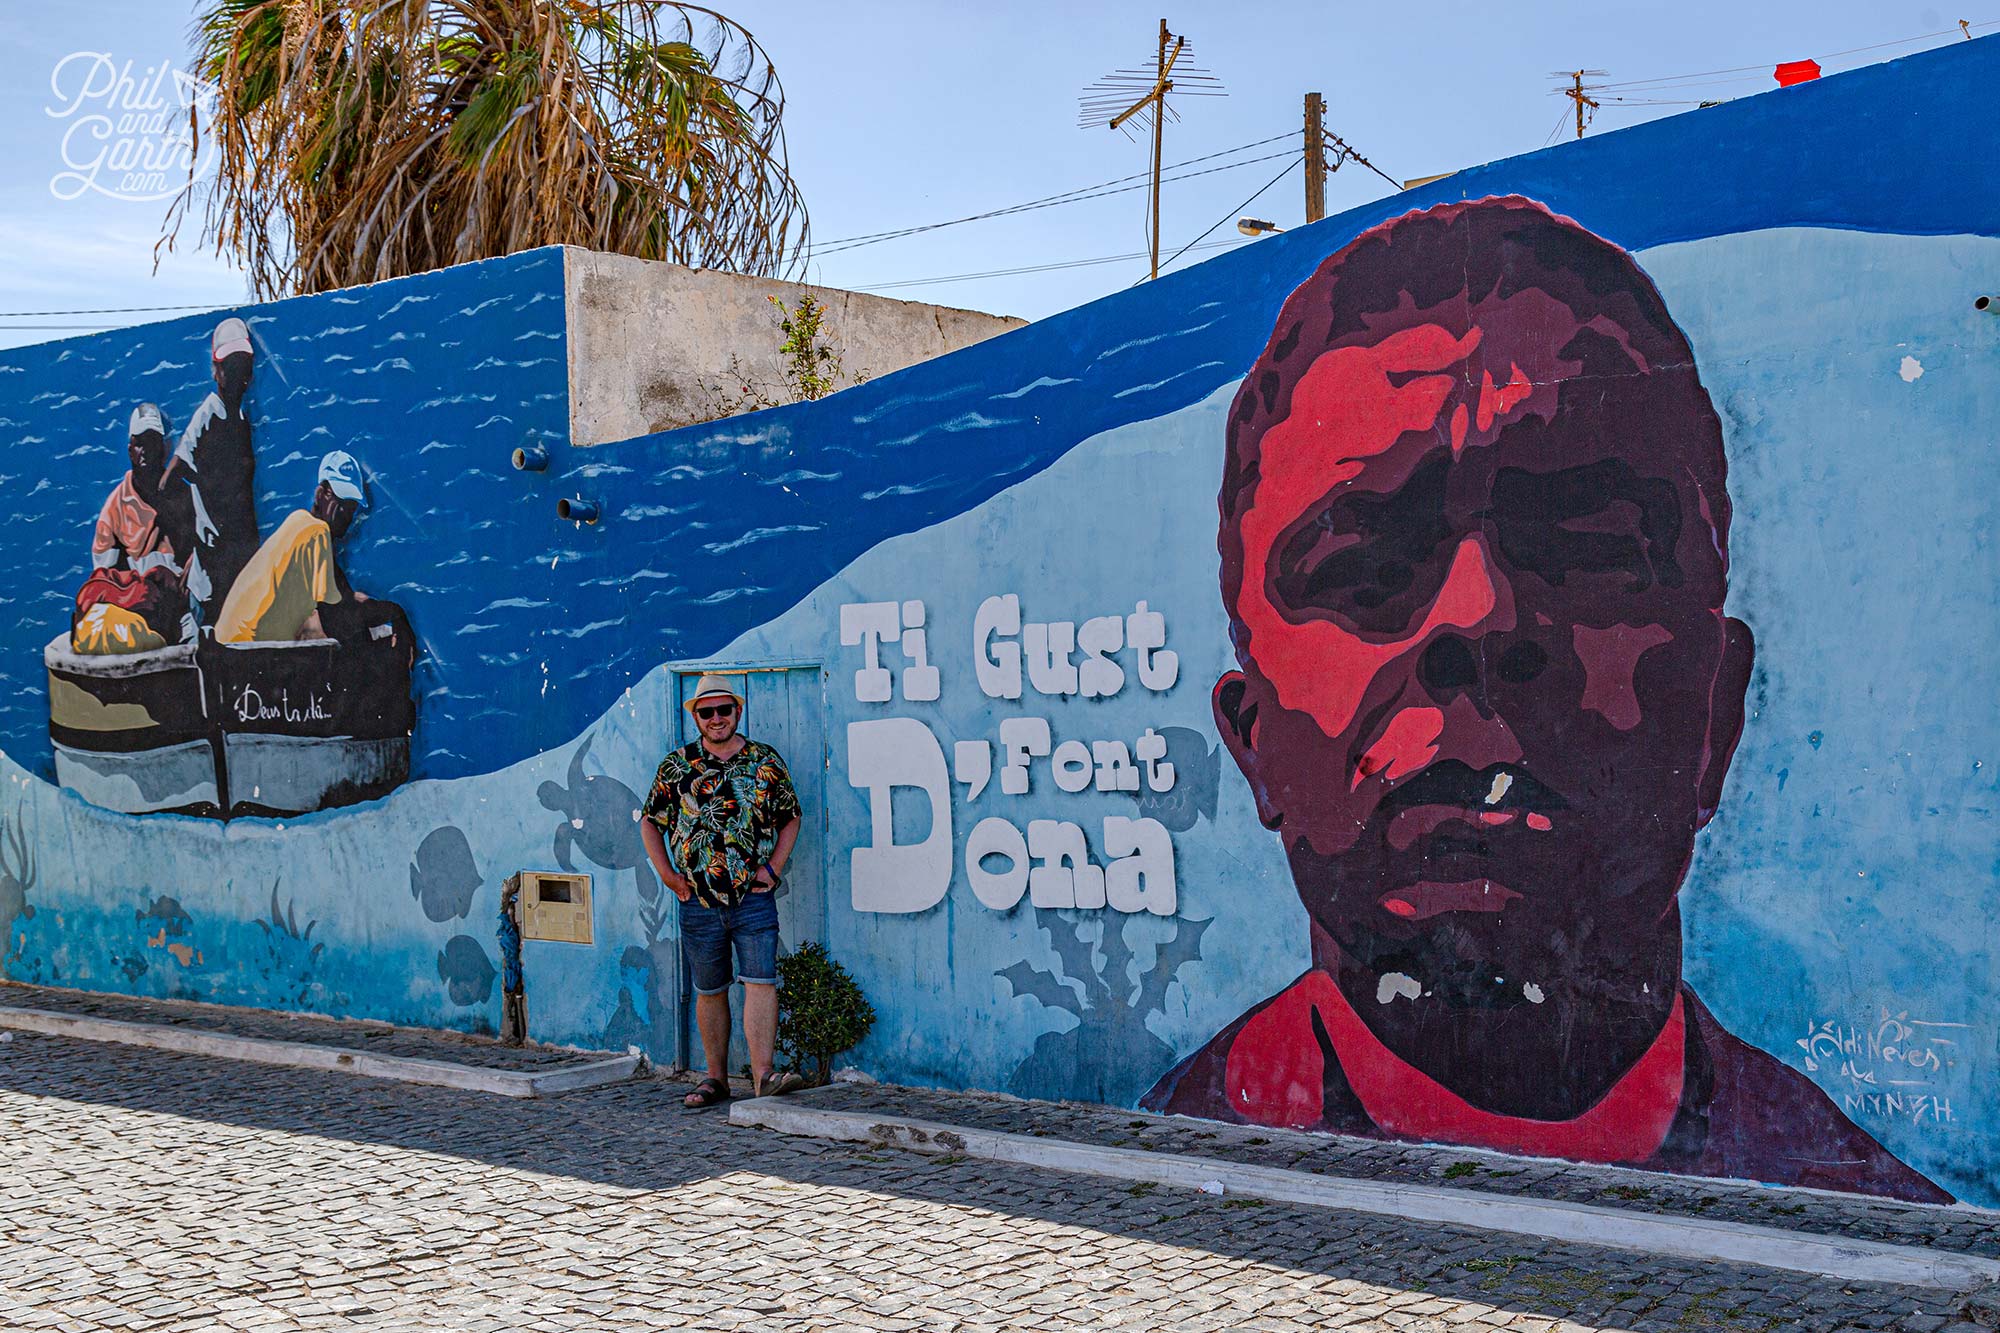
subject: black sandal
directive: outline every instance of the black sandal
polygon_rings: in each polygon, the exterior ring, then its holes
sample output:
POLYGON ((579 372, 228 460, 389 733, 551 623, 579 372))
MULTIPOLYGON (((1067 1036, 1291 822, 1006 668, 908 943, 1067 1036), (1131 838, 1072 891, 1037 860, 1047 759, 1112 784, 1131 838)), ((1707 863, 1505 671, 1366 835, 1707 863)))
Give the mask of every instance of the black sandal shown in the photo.
POLYGON ((805 1079, 793 1070, 775 1071, 760 1083, 753 1082, 754 1097, 771 1097, 788 1095, 802 1089, 807 1085, 805 1079))
POLYGON ((695 1089, 683 1098, 684 1110, 707 1110, 726 1101, 732 1096, 728 1086, 723 1080, 712 1077, 703 1077, 695 1089))

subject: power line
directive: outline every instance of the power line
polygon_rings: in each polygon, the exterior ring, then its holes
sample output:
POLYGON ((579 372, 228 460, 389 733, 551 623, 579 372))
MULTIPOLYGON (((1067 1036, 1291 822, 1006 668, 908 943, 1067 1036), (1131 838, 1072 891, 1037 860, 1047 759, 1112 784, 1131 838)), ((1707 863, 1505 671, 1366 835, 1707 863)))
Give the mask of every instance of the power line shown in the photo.
POLYGON ((1303 154, 1296 156, 1275 176, 1257 191, 1218 220, 1192 241, 1184 245, 1166 260, 1162 267, 1169 265, 1182 254, 1186 252, 1232 218, 1242 216, 1242 211, 1281 180, 1303 161, 1303 154))
MULTIPOLYGON (((1143 180, 1138 183, 1097 190, 1093 193, 1074 192, 1044 201, 1019 205, 953 221, 910 228, 842 246, 815 251, 815 257, 819 258, 887 240, 896 239, 962 223, 1021 213, 1065 204, 1085 202, 1129 192, 1151 188, 1150 182, 1143 180)), ((1287 154, 1276 153, 1224 164, 1219 166, 1163 178, 1163 183, 1171 183, 1276 159, 1287 154)))
POLYGON ((180 310, 206 310, 228 308, 223 302, 195 305, 171 305, 107 308, 35 310, 23 311, 0 312, 0 318, 22 318, 114 313, 147 313, 180 310))
POLYGON ((1730 87, 1762 83, 1770 79, 1773 67, 1759 67, 1759 73, 1717 78, 1704 78, 1697 76, 1682 78, 1643 81, 1631 84, 1596 85, 1617 92, 1655 93, 1701 88, 1730 87))
MULTIPOLYGON (((861 285, 851 289, 859 291, 873 291, 981 279, 1039 273, 1145 259, 1149 256, 1150 251, 1136 251, 1124 254, 1054 262, 1044 264, 994 270, 861 285)), ((1190 248, 1198 250, 1234 248, 1250 243, 1246 240, 1227 239, 1190 248)))
MULTIPOLYGON (((1094 185, 1073 189, 1049 196, 940 222, 840 238, 815 247, 815 254, 821 256, 864 245, 956 225, 1098 197, 1145 186, 1127 186, 1126 182, 1145 181, 1150 175, 1150 171, 1120 177, 1094 185)), ((1178 162, 1164 169, 1172 171, 1295 137, 1291 132, 1178 162)), ((1247 159, 1209 170, 1225 170, 1270 158, 1247 159)))
MULTIPOLYGON (((1050 196, 986 213, 972 215, 945 223, 927 224, 931 226, 952 225, 958 222, 977 220, 1016 208, 1050 202, 1073 195, 1145 178, 1150 172, 1139 172, 1094 185, 1074 189, 1050 196)), ((1167 165, 1166 170, 1172 170, 1259 147, 1291 137, 1289 132, 1167 165)), ((824 245, 839 245, 903 234, 908 228, 833 239, 824 245)))
POLYGON ((1542 147, 1546 148, 1553 145, 1569 122, 1571 113, 1566 107, 1559 115, 1554 128, 1546 138, 1542 147))
POLYGON ((1381 170, 1338 135, 1328 132, 1325 137, 1333 143, 1339 151, 1335 161, 1329 170, 1334 172, 1346 161, 1354 161, 1365 167, 1399 191, 1404 188, 1402 183, 1381 170))
MULTIPOLYGON (((1781 62, 1774 61, 1760 64, 1596 85, 1600 90, 1623 91, 1646 88, 1655 85, 1676 83, 1683 80, 1701 79, 1729 75, 1766 73, 1781 62)), ((1964 30, 1956 26, 1901 39, 1866 45, 1814 56, 1818 60, 1824 61, 1912 44, 1946 36, 1963 36, 1970 31, 2000 26, 2000 20, 1991 20, 1969 25, 1964 30)))

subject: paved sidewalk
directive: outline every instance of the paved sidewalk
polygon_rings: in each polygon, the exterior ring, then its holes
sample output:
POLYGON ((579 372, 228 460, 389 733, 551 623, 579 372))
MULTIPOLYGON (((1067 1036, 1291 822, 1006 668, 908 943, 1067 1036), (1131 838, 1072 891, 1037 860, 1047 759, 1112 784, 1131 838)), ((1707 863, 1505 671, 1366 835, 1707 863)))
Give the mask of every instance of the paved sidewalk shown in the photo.
POLYGON ((1328 1175, 1605 1206, 1656 1215, 1694 1217, 2000 1258, 2000 1213, 1961 1207, 1910 1205, 1858 1196, 1691 1178, 1466 1150, 1420 1146, 1130 1113, 1101 1107, 1033 1102, 998 1095, 947 1093, 868 1084, 839 1084, 810 1093, 814 1105, 825 1109, 904 1117, 972 1128, 1328 1175))
POLYGON ((508 1102, 474 1094, 22 1034, 0 1047, 0 1131, 9 1166, 0 1190, 0 1328, 76 1330, 626 1330, 694 1327, 787 1330, 1215 1330, 1392 1329, 1423 1333, 1500 1328, 1538 1333, 1880 1329, 1956 1333, 1951 1300, 1913 1287, 1847 1285, 1760 1269, 1676 1262, 1387 1219, 1132 1186, 997 1164, 890 1153, 733 1128, 719 1115, 681 1112, 678 1083, 641 1079, 549 1101, 508 1102))
POLYGON ((534 1045, 508 1047, 494 1038, 439 1030, 399 1027, 380 1022, 339 1019, 186 1001, 148 999, 0 981, 0 1006, 157 1025, 257 1039, 337 1047, 379 1055, 433 1060, 495 1069, 544 1072, 603 1059, 607 1053, 534 1045))

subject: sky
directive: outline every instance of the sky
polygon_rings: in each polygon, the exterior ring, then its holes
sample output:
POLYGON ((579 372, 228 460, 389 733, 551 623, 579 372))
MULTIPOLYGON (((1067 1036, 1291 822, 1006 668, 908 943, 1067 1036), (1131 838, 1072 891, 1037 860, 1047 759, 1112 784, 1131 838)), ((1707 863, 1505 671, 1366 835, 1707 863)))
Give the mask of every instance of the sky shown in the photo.
MULTIPOLYGON (((2000 0, 1962 11, 1919 0, 1676 0, 1672 3, 1434 1, 1415 22, 1408 7, 1274 0, 1260 6, 1028 0, 989 4, 718 0, 766 46, 786 87, 789 158, 810 210, 815 246, 811 282, 1036 319, 1117 291, 1146 278, 1147 196, 1144 188, 844 249, 845 238, 936 223, 1138 176, 1149 167, 1145 138, 1077 125, 1080 92, 1106 72, 1150 61, 1159 20, 1189 39, 1193 61, 1222 81, 1227 97, 1186 99, 1166 131, 1165 162, 1207 173, 1168 183, 1162 195, 1162 257, 1216 229, 1176 267, 1249 243, 1233 225, 1244 213, 1288 228, 1303 221, 1303 173, 1279 156, 1297 147, 1304 93, 1324 94, 1327 127, 1398 182, 1540 149, 1574 135, 1569 102, 1553 92, 1557 69, 1607 70, 1603 83, 1666 79, 1594 114, 1591 135, 1694 109, 1681 103, 1753 95, 1773 88, 1770 65, 1812 56, 1831 73, 1957 40, 1960 18, 1980 33, 2000 33, 2000 0)), ((83 186, 91 161, 126 137, 93 138, 108 99, 92 94, 93 80, 126 68, 142 86, 149 71, 185 63, 192 5, 178 0, 96 0, 72 6, 12 4, 0 10, 0 45, 14 74, 0 89, 0 348, 181 313, 176 310, 62 313, 132 307, 202 307, 243 301, 249 289, 240 272, 200 244, 199 216, 183 229, 174 252, 154 255, 168 203, 105 165, 83 186)), ((1390 193, 1384 178, 1350 162, 1328 178, 1329 213, 1390 193)))

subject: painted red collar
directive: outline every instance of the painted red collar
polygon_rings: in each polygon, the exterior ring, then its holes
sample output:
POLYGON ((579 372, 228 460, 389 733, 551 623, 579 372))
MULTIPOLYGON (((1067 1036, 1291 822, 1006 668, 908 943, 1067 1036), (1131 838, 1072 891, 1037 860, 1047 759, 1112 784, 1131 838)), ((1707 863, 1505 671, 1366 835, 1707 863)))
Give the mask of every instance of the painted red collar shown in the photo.
POLYGON ((1683 998, 1677 993, 1665 1026, 1642 1057, 1596 1104, 1572 1120, 1547 1122, 1482 1111, 1393 1054, 1370 1031, 1326 972, 1314 969, 1284 991, 1243 1027, 1229 1049, 1224 1080, 1232 1109, 1246 1121, 1270 1126, 1315 1127, 1322 1125, 1325 1070, 1321 1048, 1312 1031, 1312 1015, 1317 1012, 1333 1044, 1341 1072, 1374 1125, 1384 1133, 1406 1139, 1456 1143, 1518 1153, 1606 1163, 1638 1163, 1653 1156, 1664 1141, 1679 1107, 1685 1070, 1683 998))

